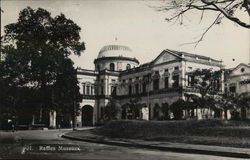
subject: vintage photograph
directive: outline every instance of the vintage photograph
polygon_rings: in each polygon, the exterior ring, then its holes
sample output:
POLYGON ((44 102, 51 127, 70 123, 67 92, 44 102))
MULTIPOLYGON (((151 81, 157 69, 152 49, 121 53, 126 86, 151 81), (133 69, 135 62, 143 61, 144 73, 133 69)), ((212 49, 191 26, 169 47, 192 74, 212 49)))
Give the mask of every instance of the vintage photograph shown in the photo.
POLYGON ((0 0, 1 23, 0 82, 0 159, 114 159, 125 160, 130 159, 161 160, 227 160, 250 159, 250 0, 0 0))

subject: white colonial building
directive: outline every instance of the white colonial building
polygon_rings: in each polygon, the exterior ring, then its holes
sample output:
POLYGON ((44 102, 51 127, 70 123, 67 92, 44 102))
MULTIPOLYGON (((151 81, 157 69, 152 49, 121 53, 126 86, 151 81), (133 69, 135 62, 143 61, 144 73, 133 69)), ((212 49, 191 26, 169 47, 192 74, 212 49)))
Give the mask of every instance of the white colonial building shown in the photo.
POLYGON ((232 69, 228 69, 227 71, 229 72, 226 74, 225 81, 225 92, 229 92, 233 93, 242 94, 240 93, 250 92, 250 66, 246 64, 242 63, 239 64, 239 65, 232 69))
MULTIPOLYGON (((132 98, 140 97, 140 103, 145 105, 136 118, 145 119, 156 119, 160 117, 162 113, 158 109, 165 103, 171 104, 179 99, 184 99, 184 93, 188 92, 197 93, 193 88, 193 77, 187 74, 197 69, 205 69, 220 70, 222 66, 222 62, 205 56, 170 50, 168 49, 162 51, 153 61, 140 65, 138 60, 130 56, 134 54, 129 47, 121 45, 107 45, 102 48, 94 62, 96 70, 78 69, 78 78, 80 83, 81 93, 83 94, 84 98, 81 104, 81 112, 77 119, 78 123, 78 126, 85 125, 94 125, 102 122, 104 114, 104 109, 111 97, 115 98, 118 106, 122 107, 125 104, 132 98)), ((218 83, 218 91, 224 91, 223 76, 218 83)), ((127 110, 123 110, 118 118, 130 118, 127 110)))
MULTIPOLYGON (((226 70, 225 79, 225 92, 231 94, 235 94, 236 97, 240 96, 242 94, 246 93, 250 93, 250 65, 245 64, 243 63, 238 64, 235 68, 229 69, 226 70)), ((238 112, 240 113, 240 118, 245 119, 250 119, 250 109, 247 107, 241 107, 243 108, 238 108, 238 112)))

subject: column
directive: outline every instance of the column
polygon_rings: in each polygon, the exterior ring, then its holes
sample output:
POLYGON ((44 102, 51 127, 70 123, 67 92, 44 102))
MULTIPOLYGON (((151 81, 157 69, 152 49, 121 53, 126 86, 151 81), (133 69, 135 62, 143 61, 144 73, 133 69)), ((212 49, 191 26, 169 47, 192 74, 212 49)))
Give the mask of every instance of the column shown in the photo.
POLYGON ((221 73, 221 77, 220 84, 221 82, 220 86, 221 84, 221 90, 223 94, 225 90, 224 76, 224 71, 222 71, 221 73))
POLYGON ((52 111, 51 110, 49 114, 50 120, 49 127, 52 128, 56 128, 56 112, 57 111, 53 110, 52 111))
POLYGON ((149 120, 149 110, 148 105, 147 107, 143 107, 142 110, 142 119, 145 120, 149 120))

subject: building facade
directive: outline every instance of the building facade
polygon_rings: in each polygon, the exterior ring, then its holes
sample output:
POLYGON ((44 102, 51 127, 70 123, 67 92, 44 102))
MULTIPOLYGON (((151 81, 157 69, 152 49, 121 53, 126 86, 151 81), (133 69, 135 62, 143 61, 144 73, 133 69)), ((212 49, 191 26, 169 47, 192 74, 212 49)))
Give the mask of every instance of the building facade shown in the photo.
POLYGON ((242 63, 232 69, 227 70, 228 72, 225 77, 225 92, 227 92, 239 94, 247 92, 250 92, 250 66, 246 64, 242 63))
MULTIPOLYGON (((219 70, 223 67, 222 62, 209 57, 171 50, 167 49, 162 51, 153 61, 140 65, 138 60, 136 58, 132 58, 133 52, 129 47, 121 45, 109 45, 103 47, 100 51, 97 58, 94 60, 95 70, 78 69, 78 80, 79 78, 81 92, 84 98, 81 104, 81 112, 77 119, 78 126, 87 125, 92 125, 102 123, 104 116, 104 109, 112 97, 116 100, 117 105, 121 108, 134 98, 138 98, 143 107, 136 116, 137 119, 143 119, 147 120, 152 119, 159 119, 162 115, 160 109, 166 102, 168 106, 179 99, 185 99, 185 93, 192 93, 197 94, 197 91, 193 88, 194 81, 193 77, 187 74, 198 69, 204 69, 219 70)), ((131 119, 130 111, 123 108, 121 114, 116 118, 131 119)), ((224 80, 222 76, 218 84, 218 91, 224 92, 224 80)), ((197 117, 201 117, 203 113, 200 113, 197 117)))
MULTIPOLYGON (((238 64, 236 67, 231 69, 227 69, 225 75, 225 93, 232 94, 233 94, 237 97, 238 97, 242 94, 246 93, 250 93, 250 65, 245 64, 243 63, 238 64)), ((250 109, 246 107, 240 107, 242 108, 238 108, 239 116, 242 119, 250 119, 250 109)))

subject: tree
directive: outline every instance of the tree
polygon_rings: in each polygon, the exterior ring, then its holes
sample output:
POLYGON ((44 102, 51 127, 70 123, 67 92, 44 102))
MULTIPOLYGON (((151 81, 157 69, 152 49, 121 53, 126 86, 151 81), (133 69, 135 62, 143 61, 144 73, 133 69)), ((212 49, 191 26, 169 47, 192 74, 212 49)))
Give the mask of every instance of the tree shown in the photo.
POLYGON ((214 12, 216 15, 211 25, 207 27, 207 28, 202 35, 198 40, 194 42, 196 45, 201 41, 202 41, 205 35, 214 25, 219 24, 220 24, 223 19, 225 18, 235 23, 244 28, 250 29, 249 17, 245 19, 241 17, 246 14, 246 18, 250 16, 250 0, 168 0, 170 1, 165 1, 165 2, 162 6, 157 9, 160 11, 169 12, 173 14, 174 15, 167 18, 165 19, 168 21, 173 21, 177 22, 178 21, 182 24, 183 24, 183 20, 185 16, 189 13, 187 12, 197 11, 201 12, 201 16, 200 21, 203 20, 203 19, 205 12, 214 12))
POLYGON ((142 101, 141 100, 141 98, 131 98, 128 103, 127 103, 123 105, 123 109, 127 110, 128 109, 132 115, 131 116, 132 119, 135 119, 140 116, 140 113, 141 109, 146 105, 138 102, 142 101))
MULTIPOLYGON (((61 67, 65 69, 61 71, 61 72, 57 77, 56 81, 52 89, 52 97, 51 101, 53 104, 54 108, 58 113, 58 115, 64 115, 64 113, 71 113, 73 118, 77 118, 75 116, 79 114, 80 106, 80 101, 81 103, 83 97, 82 96, 79 91, 80 89, 78 85, 77 75, 77 71, 78 70, 73 67, 73 62, 68 58, 66 58, 63 63, 64 67, 61 67)), ((75 127, 75 119, 73 122, 73 127, 75 127)))
POLYGON ((225 119, 228 119, 227 115, 227 111, 230 110, 235 110, 236 108, 236 104, 237 106, 236 101, 237 101, 235 96, 233 95, 227 94, 223 94, 223 95, 215 97, 215 101, 213 109, 215 110, 215 114, 217 114, 216 117, 219 117, 223 115, 218 114, 219 113, 217 112, 223 111, 225 116, 225 119))
POLYGON ((117 116, 120 111, 120 109, 117 103, 117 101, 113 98, 112 97, 104 109, 104 118, 107 120, 113 120, 117 119, 117 116))
POLYGON ((183 117, 183 109, 185 109, 185 101, 181 99, 178 99, 178 100, 171 104, 170 107, 170 108, 173 113, 175 121, 176 120, 181 120, 183 117))
POLYGON ((189 73, 189 76, 193 76, 194 78, 194 89, 201 95, 189 94, 187 93, 185 96, 192 100, 193 104, 192 103, 191 107, 195 107, 196 105, 196 111, 197 111, 196 115, 198 116, 198 109, 201 108, 201 109, 208 108, 209 110, 213 107, 214 103, 214 95, 218 94, 220 90, 220 84, 222 71, 214 71, 207 69, 203 69, 201 70, 199 69, 189 73))
POLYGON ((187 119, 190 113, 190 118, 191 117, 194 118, 194 109, 196 109, 198 107, 199 101, 196 100, 199 100, 199 96, 195 95, 196 94, 184 93, 185 98, 184 102, 185 108, 184 107, 185 111, 185 115, 187 119), (190 112, 190 110, 191 111, 191 115, 190 112))
MULTIPOLYGON (((83 42, 80 42, 80 34, 81 28, 70 19, 66 18, 64 13, 52 18, 50 13, 42 8, 34 9, 27 7, 19 13, 18 21, 16 23, 12 23, 5 26, 5 34, 3 37, 3 47, 2 52, 4 59, 1 63, 1 68, 0 70, 2 83, 8 82, 6 86, 17 88, 29 88, 33 90, 32 92, 37 93, 35 98, 36 102, 35 103, 39 110, 43 109, 48 110, 55 109, 56 104, 61 107, 61 104, 66 104, 65 100, 69 104, 78 104, 81 100, 79 90, 77 84, 76 70, 74 69, 72 60, 68 58, 72 54, 80 56, 81 52, 85 50, 85 46, 83 42)), ((28 100, 28 96, 23 98, 28 100)), ((13 92, 8 95, 11 96, 13 92)))
POLYGON ((247 113, 246 111, 250 109, 250 93, 248 92, 244 92, 246 93, 242 93, 238 96, 237 103, 238 107, 240 107, 241 111, 241 117, 242 119, 246 119, 247 117, 247 113))
POLYGON ((163 114, 163 118, 166 120, 170 119, 169 110, 170 112, 170 105, 169 107, 168 103, 163 103, 161 109, 161 110, 163 114))

